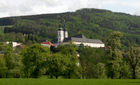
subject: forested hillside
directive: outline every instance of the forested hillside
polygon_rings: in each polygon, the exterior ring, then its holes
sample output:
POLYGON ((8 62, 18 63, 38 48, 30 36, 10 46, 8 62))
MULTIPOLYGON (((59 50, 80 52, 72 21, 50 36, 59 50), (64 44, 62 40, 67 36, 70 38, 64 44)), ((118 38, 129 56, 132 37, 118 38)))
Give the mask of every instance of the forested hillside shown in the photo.
POLYGON ((56 32, 60 24, 61 25, 63 26, 65 23, 67 30, 68 28, 69 34, 70 36, 83 33, 86 37, 91 38, 100 39, 104 41, 105 41, 109 34, 113 31, 119 31, 123 33, 123 35, 122 42, 125 47, 129 46, 129 44, 134 43, 138 43, 136 44, 140 45, 140 17, 138 16, 133 16, 128 14, 120 13, 115 13, 107 10, 91 9, 80 9, 82 10, 78 10, 75 12, 70 12, 58 14, 45 14, 41 15, 25 16, 18 17, 2 18, 0 20, 0 41, 15 41, 25 43, 40 42, 46 40, 51 40, 57 38, 57 32, 56 32))

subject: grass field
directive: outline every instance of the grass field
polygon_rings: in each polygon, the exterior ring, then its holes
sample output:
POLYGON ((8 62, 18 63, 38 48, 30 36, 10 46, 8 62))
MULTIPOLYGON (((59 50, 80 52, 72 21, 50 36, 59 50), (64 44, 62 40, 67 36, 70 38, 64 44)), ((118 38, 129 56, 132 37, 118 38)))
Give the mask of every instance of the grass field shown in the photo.
POLYGON ((81 80, 83 79, 69 79, 71 80, 67 79, 57 79, 59 80, 53 79, 0 79, 0 85, 140 85, 140 80, 110 80, 112 79, 107 80, 91 79, 83 80, 85 79, 81 80))

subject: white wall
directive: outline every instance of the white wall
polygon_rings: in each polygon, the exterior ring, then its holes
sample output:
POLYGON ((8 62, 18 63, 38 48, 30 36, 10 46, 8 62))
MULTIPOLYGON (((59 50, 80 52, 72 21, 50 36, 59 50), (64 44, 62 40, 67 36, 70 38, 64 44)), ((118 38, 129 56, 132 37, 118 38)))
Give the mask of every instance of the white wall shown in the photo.
POLYGON ((43 46, 49 47, 50 49, 50 45, 46 44, 40 44, 43 46))
MULTIPOLYGON (((13 42, 11 42, 13 46, 14 47, 21 45, 21 43, 13 42)), ((6 42, 6 44, 9 44, 10 42, 6 42)))
POLYGON ((104 44, 94 43, 84 43, 78 42, 74 42, 72 43, 78 45, 83 44, 84 46, 88 46, 96 48, 105 47, 105 45, 104 44))
POLYGON ((69 32, 65 31, 65 38, 68 38, 68 33, 69 32))
POLYGON ((59 31, 58 32, 58 40, 59 44, 61 42, 63 42, 64 38, 64 32, 65 31, 61 30, 59 31))

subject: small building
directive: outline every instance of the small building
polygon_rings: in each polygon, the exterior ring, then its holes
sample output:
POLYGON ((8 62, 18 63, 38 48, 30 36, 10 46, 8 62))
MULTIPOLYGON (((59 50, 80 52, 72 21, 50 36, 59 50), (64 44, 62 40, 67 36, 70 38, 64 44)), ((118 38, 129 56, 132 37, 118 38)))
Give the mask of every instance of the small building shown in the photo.
POLYGON ((68 37, 68 33, 65 27, 63 31, 63 29, 61 26, 58 30, 58 39, 52 41, 57 48, 58 45, 65 44, 70 44, 71 42, 76 45, 79 46, 82 44, 85 46, 87 46, 97 48, 105 47, 105 45, 101 40, 93 39, 89 39, 87 38, 83 35, 82 34, 70 37, 68 37))
POLYGON ((15 42, 5 42, 5 44, 13 43, 12 44, 13 49, 14 48, 21 45, 21 43, 15 42))
POLYGON ((41 45, 44 46, 51 48, 49 47, 53 46, 55 45, 48 41, 44 42, 42 42, 41 45))

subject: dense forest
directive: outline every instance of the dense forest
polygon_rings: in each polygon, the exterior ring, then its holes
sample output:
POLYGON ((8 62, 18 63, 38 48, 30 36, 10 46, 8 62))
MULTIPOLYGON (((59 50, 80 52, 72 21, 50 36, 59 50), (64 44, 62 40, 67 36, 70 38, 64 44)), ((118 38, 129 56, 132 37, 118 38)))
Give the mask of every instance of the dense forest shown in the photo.
POLYGON ((131 43, 138 43, 136 44, 140 45, 140 17, 138 16, 133 16, 128 14, 120 13, 115 13, 107 10, 95 9, 80 9, 82 10, 78 10, 75 12, 71 12, 56 14, 45 14, 41 15, 25 16, 16 17, 2 18, 0 20, 0 41, 15 41, 25 43, 25 44, 37 42, 41 42, 45 40, 50 40, 57 38, 57 32, 56 32, 59 26, 59 25, 64 26, 64 23, 69 32, 69 36, 72 36, 78 34, 84 34, 86 37, 96 39, 100 39, 104 41, 105 41, 107 36, 112 32, 115 31, 119 31, 123 33, 122 42, 124 48, 128 47, 131 43))

